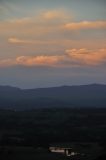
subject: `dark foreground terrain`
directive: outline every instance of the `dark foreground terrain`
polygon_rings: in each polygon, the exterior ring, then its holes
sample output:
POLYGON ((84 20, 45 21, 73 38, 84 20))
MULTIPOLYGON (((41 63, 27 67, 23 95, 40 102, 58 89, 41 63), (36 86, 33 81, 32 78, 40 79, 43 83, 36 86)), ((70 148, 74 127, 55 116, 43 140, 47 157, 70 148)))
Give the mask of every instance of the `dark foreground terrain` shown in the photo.
POLYGON ((76 160, 101 160, 106 159, 105 150, 106 152, 106 109, 87 108, 75 109, 63 108, 61 109, 56 108, 52 109, 38 109, 30 111, 24 111, 4 110, 0 110, 0 160, 19 160, 23 159, 28 160, 65 160, 69 159, 76 160), (74 152, 78 153, 78 155, 74 156, 67 157, 64 155, 57 153, 50 153, 49 147, 58 145, 61 149, 61 146, 71 146, 74 152))

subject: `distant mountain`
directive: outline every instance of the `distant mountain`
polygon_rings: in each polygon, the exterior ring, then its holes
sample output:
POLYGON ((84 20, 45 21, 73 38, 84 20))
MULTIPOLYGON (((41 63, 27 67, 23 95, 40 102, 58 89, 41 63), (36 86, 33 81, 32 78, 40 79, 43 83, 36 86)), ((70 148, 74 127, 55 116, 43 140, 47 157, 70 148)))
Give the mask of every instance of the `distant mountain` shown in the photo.
POLYGON ((0 86, 0 109, 11 109, 22 110, 29 109, 42 108, 58 107, 106 107, 106 85, 96 84, 90 84, 90 85, 70 86, 64 86, 47 88, 29 89, 20 89, 15 87, 7 86, 0 86))

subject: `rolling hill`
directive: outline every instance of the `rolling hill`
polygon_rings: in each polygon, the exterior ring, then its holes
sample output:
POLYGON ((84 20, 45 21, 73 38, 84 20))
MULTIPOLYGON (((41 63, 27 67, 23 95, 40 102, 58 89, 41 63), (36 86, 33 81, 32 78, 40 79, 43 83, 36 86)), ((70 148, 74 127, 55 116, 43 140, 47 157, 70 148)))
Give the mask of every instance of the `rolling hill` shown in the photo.
POLYGON ((14 87, 8 86, 0 86, 0 109, 11 109, 22 110, 39 108, 62 107, 106 107, 106 85, 96 84, 91 84, 89 85, 69 86, 64 86, 47 88, 27 89, 22 89, 14 87))

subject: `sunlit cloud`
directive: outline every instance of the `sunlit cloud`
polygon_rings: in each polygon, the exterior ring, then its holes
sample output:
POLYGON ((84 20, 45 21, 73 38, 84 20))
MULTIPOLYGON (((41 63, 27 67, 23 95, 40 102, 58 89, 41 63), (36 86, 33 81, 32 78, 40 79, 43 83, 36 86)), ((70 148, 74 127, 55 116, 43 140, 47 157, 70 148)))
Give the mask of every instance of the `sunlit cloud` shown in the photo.
MULTIPOLYGON (((9 52, 10 57, 15 57, 17 58, 12 58, 0 60, 0 66, 22 65, 29 66, 43 65, 54 66, 73 66, 90 65, 90 66, 103 64, 106 60, 106 49, 99 50, 101 49, 77 49, 82 47, 89 48, 104 47, 105 42, 105 38, 102 38, 102 35, 98 34, 98 29, 102 30, 106 29, 106 21, 86 21, 76 22, 72 19, 72 15, 68 15, 66 11, 59 9, 61 10, 44 10, 40 13, 38 12, 31 17, 25 17, 8 20, 0 22, 0 31, 1 41, 3 38, 4 46, 7 46, 6 52, 11 46, 10 54, 9 52), (93 30, 97 31, 92 39, 91 33, 90 36, 82 33, 78 35, 76 30, 87 30, 91 31, 93 30), (95 38, 97 35, 100 39, 95 38), (69 32, 73 30, 76 32, 69 32), (25 56, 19 56, 23 54, 25 56), (76 49, 71 49, 74 48, 76 49)), ((2 55, 5 53, 3 51, 2 55)), ((103 33, 105 34, 105 30, 103 33)))
POLYGON ((62 29, 62 25, 65 23, 68 23, 72 18, 68 13, 63 10, 45 10, 47 11, 43 11, 35 15, 27 17, 18 18, 14 18, 1 22, 0 23, 0 34, 9 35, 11 34, 9 33, 13 33, 14 36, 19 35, 23 35, 31 37, 31 36, 36 35, 34 36, 41 35, 43 36, 43 34, 51 33, 55 31, 57 31, 57 33, 62 29))
POLYGON ((48 20, 50 20, 59 19, 57 20, 62 19, 64 21, 65 20, 73 18, 72 17, 68 15, 70 14, 66 13, 66 11, 60 10, 48 10, 50 11, 46 11, 41 14, 42 17, 40 17, 48 20))
POLYGON ((64 66, 69 67, 73 66, 77 67, 84 66, 95 66, 103 64, 106 62, 106 49, 104 49, 92 50, 83 48, 81 49, 69 49, 65 51, 65 54, 57 55, 46 55, 28 56, 19 56, 15 58, 0 60, 0 65, 1 67, 8 66, 16 65, 33 66, 50 66, 59 67, 64 66))
MULTIPOLYGON (((106 21, 91 21, 73 22, 69 23, 72 19, 73 18, 64 11, 60 10, 52 10, 50 11, 42 11, 42 13, 34 16, 32 17, 25 17, 17 19, 13 19, 1 22, 0 23, 0 35, 4 37, 7 37, 9 43, 26 44, 48 44, 53 43, 54 45, 57 40, 59 45, 61 45, 62 44, 61 41, 65 41, 63 44, 63 45, 66 44, 66 40, 72 39, 76 44, 77 42, 77 35, 73 32, 70 33, 70 39, 69 37, 69 31, 72 30, 76 30, 74 31, 88 29, 90 30, 93 29, 105 29, 106 27, 106 21), (76 38, 76 42, 75 41, 76 38), (59 43, 60 40, 60 44, 59 43)), ((86 41, 87 42, 86 44, 90 44, 91 42, 89 39, 89 43, 86 41)), ((81 40, 83 36, 84 38, 84 35, 81 35, 81 40)), ((70 43, 69 46, 71 45, 73 48, 75 45, 73 47, 70 43)), ((101 44, 103 44, 102 41, 101 44)), ((92 39, 92 34, 91 37, 92 39)))
POLYGON ((13 43, 24 43, 27 42, 16 38, 10 38, 9 37, 8 42, 13 43))
POLYGON ((106 21, 84 21, 80 22, 75 22, 67 23, 65 26, 66 29, 73 30, 78 30, 91 29, 106 29, 106 21))
POLYGON ((84 65, 92 65, 90 66, 95 65, 99 65, 105 62, 106 62, 106 49, 91 50, 84 48, 82 49, 74 49, 66 50, 66 53, 70 58, 71 59, 76 63, 84 65))
POLYGON ((58 64, 58 62, 63 60, 63 56, 46 56, 40 55, 42 56, 29 57, 31 56, 21 56, 16 58, 16 60, 17 64, 26 65, 27 66, 42 65, 50 65, 50 66, 58 64))
POLYGON ((30 44, 43 45, 47 45, 52 44, 50 45, 55 44, 59 44, 59 41, 57 40, 58 41, 54 40, 56 41, 52 40, 33 40, 23 39, 12 37, 8 39, 8 42, 12 44, 26 44, 26 45, 30 44))
POLYGON ((8 41, 10 43, 34 43, 34 41, 26 40, 24 40, 16 38, 9 38, 8 41))

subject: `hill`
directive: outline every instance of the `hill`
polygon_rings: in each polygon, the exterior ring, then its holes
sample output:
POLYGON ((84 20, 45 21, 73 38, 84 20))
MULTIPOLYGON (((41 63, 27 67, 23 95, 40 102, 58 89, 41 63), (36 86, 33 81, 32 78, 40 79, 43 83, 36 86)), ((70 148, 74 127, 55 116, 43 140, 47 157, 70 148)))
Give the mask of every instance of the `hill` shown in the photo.
POLYGON ((96 84, 92 84, 88 85, 70 86, 64 86, 47 88, 29 89, 22 89, 14 87, 8 86, 0 86, 0 109, 11 109, 22 110, 26 109, 45 108, 56 107, 60 108, 61 107, 106 107, 106 85, 96 84))

